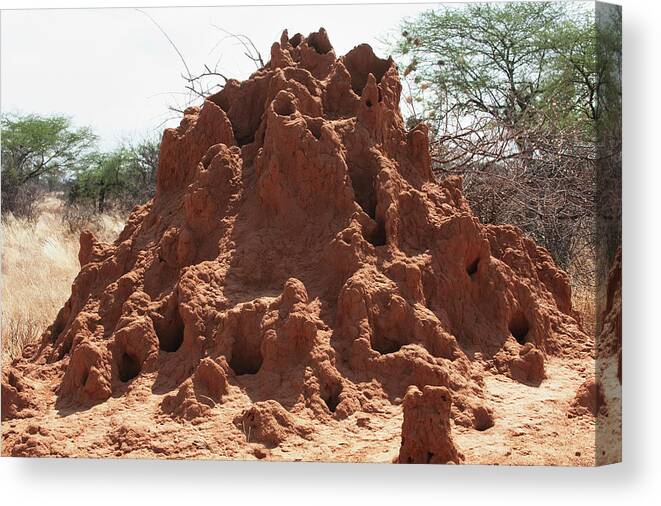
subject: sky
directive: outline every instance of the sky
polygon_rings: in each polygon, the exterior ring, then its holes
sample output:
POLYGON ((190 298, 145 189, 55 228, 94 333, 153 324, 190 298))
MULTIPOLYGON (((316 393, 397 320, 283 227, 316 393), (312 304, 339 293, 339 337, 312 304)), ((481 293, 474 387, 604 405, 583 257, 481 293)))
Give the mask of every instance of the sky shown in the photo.
MULTIPOLYGON (((148 136, 159 137, 163 128, 177 125, 180 118, 167 107, 182 104, 185 82, 181 76, 185 69, 179 57, 166 38, 145 14, 134 9, 115 8, 111 9, 59 9, 3 11, 1 17, 0 107, 3 113, 61 114, 71 117, 75 126, 88 126, 97 132, 101 149, 111 149, 131 140, 148 136)), ((205 63, 230 77, 244 79, 256 68, 243 54, 243 48, 232 39, 221 40, 225 36, 217 27, 249 36, 267 61, 272 42, 279 40, 282 30, 288 28, 290 36, 298 32, 306 35, 322 26, 326 29, 338 57, 362 42, 370 43, 379 56, 387 56, 387 50, 382 41, 389 32, 396 29, 401 19, 439 5, 428 4, 207 7, 181 7, 144 9, 167 33, 182 54, 193 74, 202 72, 205 63)))

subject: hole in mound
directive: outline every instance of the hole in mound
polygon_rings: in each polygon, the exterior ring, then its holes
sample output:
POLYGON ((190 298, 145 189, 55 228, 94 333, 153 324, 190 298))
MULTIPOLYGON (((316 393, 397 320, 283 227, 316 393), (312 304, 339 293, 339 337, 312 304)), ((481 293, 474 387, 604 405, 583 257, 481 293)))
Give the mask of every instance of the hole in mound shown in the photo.
POLYGON ((273 106, 275 113, 281 116, 289 116, 295 112, 294 106, 290 100, 285 97, 279 96, 274 102, 273 106))
POLYGON ((316 139, 320 139, 321 137, 321 130, 322 122, 320 121, 316 121, 312 119, 306 119, 306 125, 308 129, 316 139))
POLYGON ((332 390, 330 394, 324 397, 324 401, 327 407, 331 413, 335 412, 340 401, 339 396, 341 392, 341 388, 337 387, 337 388, 332 390))
POLYGON ((72 339, 67 339, 61 346, 58 352, 58 360, 62 360, 70 351, 72 346, 72 339))
POLYGON ((529 331, 529 323, 522 311, 517 311, 514 315, 510 320, 509 327, 509 331, 519 344, 526 344, 529 331))
POLYGON ((289 39, 289 43, 294 47, 297 47, 301 42, 303 37, 301 33, 296 33, 294 36, 289 39))
POLYGON ((249 134, 241 136, 237 135, 235 135, 236 141, 238 146, 240 147, 253 143, 255 140, 255 131, 251 131, 249 134))
POLYGON ((427 463, 431 463, 432 460, 434 456, 434 453, 432 452, 428 452, 427 455, 427 463))
POLYGON ((369 109, 370 108, 372 107, 372 103, 370 99, 367 99, 366 101, 366 105, 369 109))
POLYGON ((367 168, 357 167, 352 164, 349 167, 349 176, 356 201, 367 215, 368 214, 374 220, 376 216, 376 209, 377 203, 375 187, 375 177, 372 171, 367 168))
POLYGON ((168 317, 153 318, 154 328, 158 338, 159 343, 159 347, 162 351, 169 352, 176 352, 182 345, 184 337, 184 325, 176 305, 169 312, 168 317))
POLYGON ((236 376, 256 374, 262 366, 263 358, 261 351, 261 342, 255 342, 250 340, 241 334, 235 340, 232 350, 230 365, 236 376))
POLYGON ((478 256, 476 259, 471 262, 467 265, 466 270, 467 274, 472 277, 475 273, 476 275, 479 265, 480 258, 478 256))
POLYGON ((320 387, 320 394, 326 406, 331 413, 335 413, 340 401, 340 395, 342 391, 342 382, 332 377, 324 379, 322 376, 320 387))
POLYGON ((307 41, 308 46, 313 47, 318 54, 324 54, 330 52, 332 49, 332 47, 325 31, 321 31, 312 33, 308 36, 307 41))
POLYGON ((55 343, 64 329, 64 323, 60 322, 58 317, 53 324, 51 332, 51 343, 55 343))
POLYGON ((377 334, 372 340, 372 349, 378 352, 383 355, 394 353, 398 351, 402 348, 403 344, 395 339, 390 337, 381 336, 377 334))
POLYGON ((353 49, 344 56, 344 64, 350 74, 352 90, 360 97, 367 82, 368 76, 372 72, 378 85, 390 66, 389 60, 385 60, 377 57, 370 46, 366 44, 361 44, 353 49))
POLYGON ((387 237, 386 233, 385 224, 380 220, 379 220, 376 227, 370 236, 365 238, 374 246, 377 247, 386 245, 387 241, 387 237))
POLYGON ((139 374, 140 370, 140 365, 137 360, 132 356, 125 352, 124 352, 120 358, 118 365, 119 373, 119 377, 121 381, 125 383, 133 379, 139 374))

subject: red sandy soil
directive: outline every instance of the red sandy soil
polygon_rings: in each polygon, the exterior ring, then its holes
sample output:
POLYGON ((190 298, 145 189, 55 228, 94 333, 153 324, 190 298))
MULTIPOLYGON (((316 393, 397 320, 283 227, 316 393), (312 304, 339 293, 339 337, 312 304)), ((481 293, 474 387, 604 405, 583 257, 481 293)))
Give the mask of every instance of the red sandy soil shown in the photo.
POLYGON ((380 59, 364 44, 337 58, 323 29, 306 37, 284 35, 272 48, 270 62, 244 82, 230 81, 199 108, 188 108, 179 127, 163 133, 156 197, 133 211, 124 230, 113 244, 102 244, 90 232, 81 235, 80 268, 71 296, 39 343, 26 347, 23 357, 2 372, 3 455, 33 456, 134 457, 515 464, 590 465, 595 464, 595 428, 602 413, 575 409, 593 394, 576 394, 595 374, 594 340, 584 333, 572 305, 568 276, 555 266, 549 254, 514 227, 483 225, 475 218, 461 192, 461 179, 433 180, 426 126, 406 131, 399 109, 401 86, 394 61, 380 59))

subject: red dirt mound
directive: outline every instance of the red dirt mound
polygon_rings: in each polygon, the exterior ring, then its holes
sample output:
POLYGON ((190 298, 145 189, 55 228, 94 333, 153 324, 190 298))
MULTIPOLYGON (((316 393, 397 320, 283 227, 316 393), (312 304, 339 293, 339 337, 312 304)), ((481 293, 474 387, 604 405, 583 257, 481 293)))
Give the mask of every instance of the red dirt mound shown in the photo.
POLYGON ((453 463, 457 464, 463 461, 464 457, 456 448, 450 434, 450 407, 452 402, 450 391, 444 387, 425 386, 422 391, 412 385, 405 396, 403 406, 404 416, 401 447, 398 459, 399 463, 453 463))
POLYGON ((594 378, 589 378, 580 386, 570 407, 569 416, 581 416, 589 413, 593 416, 600 414, 608 414, 603 385, 594 378))
MULTIPOLYGON (((80 272, 73 284, 71 296, 37 345, 28 346, 3 379, 3 418, 41 415, 44 425, 68 417, 41 447, 60 455, 97 455, 242 457, 249 424, 260 421, 250 437, 268 447, 306 444, 308 422, 321 423, 330 430, 344 431, 341 421, 358 414, 378 417, 401 410, 396 401, 413 385, 430 395, 428 385, 445 387, 455 400, 450 416, 460 425, 482 430, 499 423, 484 397, 484 374, 502 375, 528 385, 539 385, 545 377, 545 358, 578 356, 588 340, 574 318, 568 276, 556 267, 548 253, 512 226, 485 226, 475 218, 461 192, 461 179, 454 177, 437 183, 432 175, 426 126, 406 130, 399 108, 401 85, 393 60, 379 58, 364 44, 337 58, 323 29, 307 37, 284 35, 272 48, 270 62, 244 82, 230 80, 221 92, 186 110, 179 128, 164 131, 155 198, 133 210, 122 233, 113 244, 101 244, 90 232, 80 236, 80 272), (90 420, 118 414, 133 422, 116 421, 91 429, 90 420), (63 442, 86 425, 88 431, 76 449, 63 442), (186 428, 190 422, 203 425, 197 436, 186 428), (121 425, 135 423, 129 432, 121 425)), ((4 436, 4 452, 20 453, 21 424, 15 424, 4 436)), ((304 458, 334 458, 314 453, 313 441, 304 458)), ((356 450, 355 459, 370 459, 356 450)))

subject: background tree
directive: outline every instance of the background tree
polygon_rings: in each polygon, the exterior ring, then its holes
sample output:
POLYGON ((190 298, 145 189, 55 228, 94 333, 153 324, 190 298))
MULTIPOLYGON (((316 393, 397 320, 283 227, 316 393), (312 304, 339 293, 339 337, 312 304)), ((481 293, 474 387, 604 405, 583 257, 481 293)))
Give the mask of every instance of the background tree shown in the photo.
POLYGON ((96 137, 89 128, 73 128, 70 119, 63 116, 6 115, 1 118, 2 198, 2 213, 9 212, 20 215, 30 215, 39 190, 46 183, 52 185, 61 176, 71 170, 78 161, 94 144, 96 137))
POLYGON ((159 159, 160 145, 160 141, 153 138, 146 138, 128 147, 129 155, 129 169, 131 176, 133 201, 132 205, 139 203, 145 202, 155 194, 156 186, 156 175, 159 159))
POLYGON ((107 201, 113 194, 121 189, 125 183, 124 176, 126 169, 126 155, 125 150, 121 149, 110 153, 92 153, 80 161, 80 165, 76 170, 69 189, 69 202, 87 202, 92 204, 95 211, 102 213, 106 211, 107 201))
POLYGON ((160 144, 153 139, 146 139, 139 142, 118 148, 110 152, 92 152, 81 158, 74 167, 67 183, 68 191, 67 200, 70 207, 87 207, 88 211, 102 213, 112 209, 125 213, 137 204, 143 203, 153 196, 155 190, 160 144))
POLYGON ((460 174, 464 176, 465 192, 478 216, 486 223, 515 223, 548 249, 560 265, 590 275, 591 265, 579 265, 592 248, 594 224, 595 128, 599 113, 597 102, 600 80, 596 62, 594 10, 561 2, 477 4, 453 5, 425 12, 413 19, 404 21, 392 48, 403 69, 405 98, 409 124, 425 121, 431 126, 434 169, 437 175, 460 174))

